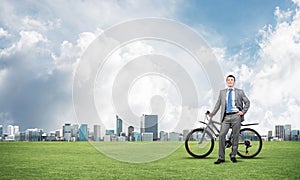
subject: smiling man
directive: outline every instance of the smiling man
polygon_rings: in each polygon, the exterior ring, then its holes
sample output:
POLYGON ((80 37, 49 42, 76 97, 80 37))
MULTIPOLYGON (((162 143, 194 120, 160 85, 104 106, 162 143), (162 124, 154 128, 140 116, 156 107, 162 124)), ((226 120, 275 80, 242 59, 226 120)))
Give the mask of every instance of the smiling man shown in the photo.
POLYGON ((225 162, 225 147, 226 135, 228 132, 229 128, 232 128, 232 151, 230 154, 230 158, 232 162, 237 163, 236 156, 238 148, 239 133, 242 121, 244 120, 244 116, 248 110, 250 106, 250 102, 243 90, 234 87, 235 83, 235 77, 232 75, 227 75, 226 80, 227 88, 220 91, 218 99, 214 108, 210 115, 212 117, 218 112, 221 107, 221 129, 219 139, 219 157, 215 164, 219 164, 225 162))

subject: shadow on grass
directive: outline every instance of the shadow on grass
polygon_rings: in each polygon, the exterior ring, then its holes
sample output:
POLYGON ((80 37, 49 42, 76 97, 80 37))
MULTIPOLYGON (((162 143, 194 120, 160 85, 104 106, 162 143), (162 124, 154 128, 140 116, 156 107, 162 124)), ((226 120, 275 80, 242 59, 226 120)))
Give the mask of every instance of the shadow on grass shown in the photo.
POLYGON ((269 157, 261 157, 247 158, 243 158, 239 157, 239 159, 251 160, 260 159, 267 159, 269 157))
POLYGON ((216 159, 216 157, 209 157, 201 158, 187 157, 181 157, 181 159, 187 159, 200 160, 212 159, 216 159))

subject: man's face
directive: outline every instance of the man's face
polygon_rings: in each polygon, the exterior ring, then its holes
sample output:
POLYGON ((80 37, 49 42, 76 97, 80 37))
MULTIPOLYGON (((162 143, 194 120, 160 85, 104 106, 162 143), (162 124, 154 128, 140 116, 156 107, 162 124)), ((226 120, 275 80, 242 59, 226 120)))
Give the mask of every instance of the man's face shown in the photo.
POLYGON ((235 81, 233 77, 227 77, 226 79, 226 83, 229 88, 230 88, 234 87, 235 81))

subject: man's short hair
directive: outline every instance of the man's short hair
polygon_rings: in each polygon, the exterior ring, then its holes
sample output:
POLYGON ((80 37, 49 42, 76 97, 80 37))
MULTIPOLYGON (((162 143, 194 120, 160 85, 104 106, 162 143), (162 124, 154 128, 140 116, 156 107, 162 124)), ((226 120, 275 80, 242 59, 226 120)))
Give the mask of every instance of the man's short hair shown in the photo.
POLYGON ((231 75, 228 75, 226 78, 227 81, 227 78, 232 77, 234 80, 235 82, 235 76, 231 75))

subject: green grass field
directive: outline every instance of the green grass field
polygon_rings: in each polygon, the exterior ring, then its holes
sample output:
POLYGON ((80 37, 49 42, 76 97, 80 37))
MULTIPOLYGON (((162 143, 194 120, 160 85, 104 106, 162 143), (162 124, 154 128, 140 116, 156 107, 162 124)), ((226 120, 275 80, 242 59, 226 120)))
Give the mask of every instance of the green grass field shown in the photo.
MULTIPOLYGON (((233 163, 227 159, 225 163, 218 165, 212 164, 217 158, 217 144, 211 155, 204 159, 194 159, 187 154, 183 146, 170 155, 162 159, 148 163, 128 163, 115 160, 108 157, 100 153, 89 142, 0 142, 0 179, 300 179, 300 142, 264 142, 262 151, 255 159, 243 159, 238 157, 238 163, 233 163)), ((229 148, 226 155, 229 155, 229 148)))

